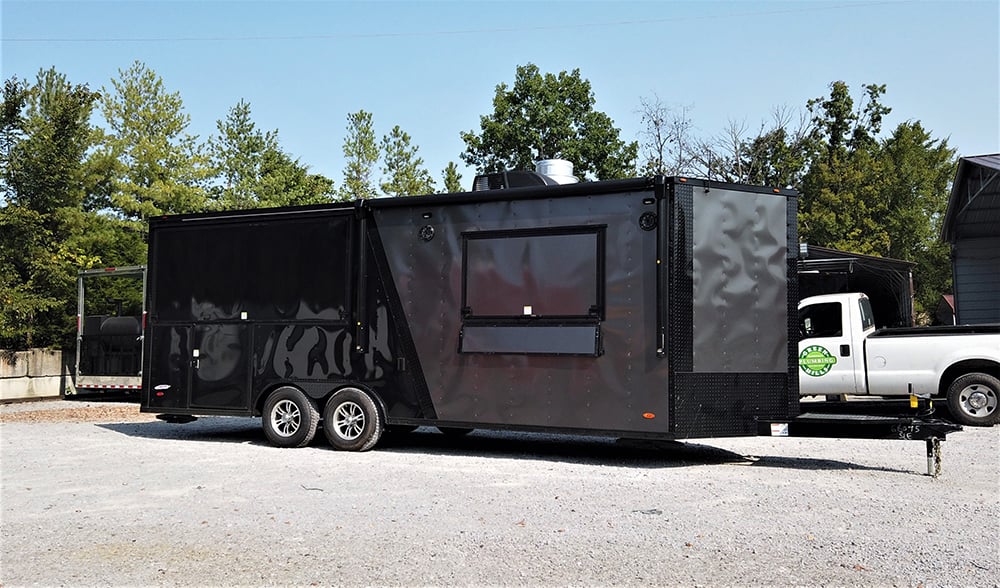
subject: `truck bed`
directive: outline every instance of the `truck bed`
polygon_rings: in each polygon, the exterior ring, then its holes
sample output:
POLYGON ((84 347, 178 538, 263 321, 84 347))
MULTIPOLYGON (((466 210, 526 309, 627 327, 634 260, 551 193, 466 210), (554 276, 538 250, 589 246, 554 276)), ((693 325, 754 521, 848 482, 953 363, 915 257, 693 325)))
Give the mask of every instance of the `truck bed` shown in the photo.
POLYGON ((973 334, 1000 334, 1000 324, 985 324, 983 325, 953 325, 921 327, 906 327, 884 328, 877 331, 870 335, 869 338, 876 337, 903 337, 926 336, 939 336, 973 334))

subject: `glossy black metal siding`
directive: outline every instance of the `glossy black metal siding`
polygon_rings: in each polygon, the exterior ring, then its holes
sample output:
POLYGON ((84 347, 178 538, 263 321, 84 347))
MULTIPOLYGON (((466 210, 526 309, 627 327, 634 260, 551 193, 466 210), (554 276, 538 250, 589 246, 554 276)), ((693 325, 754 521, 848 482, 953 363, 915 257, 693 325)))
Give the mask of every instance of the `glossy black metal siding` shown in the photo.
POLYGON ((376 273, 359 272, 360 231, 354 208, 345 207, 332 211, 295 209, 213 216, 203 215, 154 221, 150 250, 150 321, 148 378, 142 405, 166 410, 249 414, 259 407, 259 395, 278 385, 292 384, 319 399, 345 383, 361 383, 378 392, 388 413, 395 418, 423 416, 411 379, 397 376, 401 364, 400 337, 389 309, 389 299, 376 273), (364 344, 359 351, 358 322, 363 323, 364 344), (356 298, 366 296, 361 305, 356 298))
MULTIPOLYGON (((668 428, 667 360, 657 356, 656 305, 657 230, 643 230, 638 222, 643 213, 657 210, 652 190, 609 194, 530 198, 466 203, 424 201, 420 206, 373 208, 373 214, 389 270, 438 420, 486 425, 540 427, 665 434, 668 428), (468 317, 463 317, 463 246, 475 232, 509 232, 514 236, 552 231, 580 234, 581 227, 600 227, 604 237, 602 291, 605 317, 567 317, 566 337, 580 336, 580 322, 598 325, 604 353, 581 356, 535 348, 522 352, 459 352, 461 331, 468 317)), ((550 304, 549 300, 566 294, 543 279, 529 288, 534 298, 514 301, 510 307, 576 308, 565 304, 550 304)), ((524 275, 545 271, 552 257, 524 255, 524 275)), ((532 317, 510 317, 507 323, 500 319, 498 329, 513 321, 518 328, 531 331, 532 317)), ((559 319, 540 317, 539 328, 559 330, 559 319)), ((566 259, 580 259, 579 251, 567 252, 566 259)))
POLYGON ((144 405, 167 408, 250 413, 259 390, 268 383, 294 380, 319 381, 352 377, 349 336, 345 339, 349 318, 354 232, 353 210, 348 208, 332 211, 210 215, 174 218, 152 222, 150 254, 148 385, 144 386, 144 405))

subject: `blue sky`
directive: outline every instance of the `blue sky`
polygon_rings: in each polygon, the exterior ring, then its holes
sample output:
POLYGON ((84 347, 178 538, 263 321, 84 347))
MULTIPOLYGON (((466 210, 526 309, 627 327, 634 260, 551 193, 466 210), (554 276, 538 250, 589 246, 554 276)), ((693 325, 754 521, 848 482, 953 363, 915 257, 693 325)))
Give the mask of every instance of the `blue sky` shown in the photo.
MULTIPOLYGON (((346 115, 362 108, 372 113, 380 137, 397 124, 411 135, 432 174, 440 182, 441 170, 464 150, 459 131, 478 129, 479 116, 490 112, 496 84, 513 81, 516 66, 534 62, 545 73, 576 69, 592 83, 598 109, 608 113, 628 141, 638 138, 640 98, 656 95, 667 104, 689 107, 697 136, 719 135, 732 119, 756 128, 777 105, 803 109, 807 100, 827 94, 829 82, 842 79, 857 91, 866 83, 888 84, 883 102, 893 108, 884 129, 915 119, 966 156, 1000 151, 1000 2, 805 1, 789 2, 323 2, 132 1, 128 2, 2 0, 2 74, 33 80, 39 69, 53 66, 73 82, 108 88, 119 71, 138 59, 161 75, 168 90, 179 92, 192 122, 188 132, 207 138, 237 100, 249 101, 258 128, 278 130, 282 148, 315 171, 341 183, 346 115)), ((466 168, 462 182, 469 185, 474 173, 466 168)))

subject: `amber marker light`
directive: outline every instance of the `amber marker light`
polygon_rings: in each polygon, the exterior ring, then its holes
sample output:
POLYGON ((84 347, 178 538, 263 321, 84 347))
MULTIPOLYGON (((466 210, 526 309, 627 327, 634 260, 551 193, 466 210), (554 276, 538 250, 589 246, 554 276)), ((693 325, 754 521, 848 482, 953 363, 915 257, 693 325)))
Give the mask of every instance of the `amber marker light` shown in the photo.
POLYGON ((642 415, 644 419, 653 419, 655 418, 655 414, 650 412, 647 412, 642 415))

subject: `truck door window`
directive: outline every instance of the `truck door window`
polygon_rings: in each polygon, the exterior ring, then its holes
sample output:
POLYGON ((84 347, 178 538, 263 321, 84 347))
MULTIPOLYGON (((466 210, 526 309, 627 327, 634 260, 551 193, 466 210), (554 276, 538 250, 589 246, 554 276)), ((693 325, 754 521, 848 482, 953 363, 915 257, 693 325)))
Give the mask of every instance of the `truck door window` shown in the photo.
POLYGON ((874 326, 874 318, 869 299, 865 298, 860 298, 859 303, 860 313, 862 326, 862 330, 867 330, 874 326))
POLYGON ((800 333, 803 339, 821 337, 839 337, 843 334, 841 302, 830 302, 811 305, 803 308, 800 312, 800 333))

